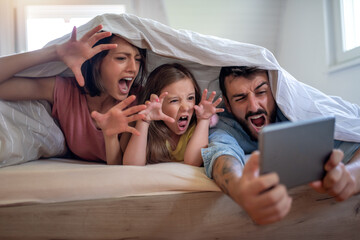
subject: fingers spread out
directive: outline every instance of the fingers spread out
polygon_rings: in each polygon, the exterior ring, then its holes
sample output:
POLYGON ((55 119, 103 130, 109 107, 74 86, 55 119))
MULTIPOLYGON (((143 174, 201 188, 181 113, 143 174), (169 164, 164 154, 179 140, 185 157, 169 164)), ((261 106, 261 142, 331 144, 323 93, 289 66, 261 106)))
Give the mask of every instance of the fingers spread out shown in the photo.
MULTIPOLYGON (((215 97, 216 93, 214 90, 210 95, 208 99, 208 101, 213 102, 213 101, 215 97)), ((215 106, 216 106, 216 105, 215 104, 215 106)))
POLYGON ((91 112, 91 117, 95 119, 95 121, 97 121, 101 120, 101 119, 103 115, 103 114, 100 113, 96 111, 92 111, 94 112, 91 112))
POLYGON ((146 109, 146 105, 138 105, 128 108, 124 111, 123 112, 125 116, 129 116, 137 113, 145 109, 146 109))
POLYGON ((140 136, 140 132, 136 129, 137 128, 131 127, 130 126, 126 128, 125 132, 128 132, 133 134, 137 136, 140 136))
POLYGON ((161 103, 162 103, 164 99, 168 94, 168 92, 164 92, 160 94, 159 99, 161 103))
POLYGON ((85 81, 81 71, 79 68, 73 68, 72 70, 74 74, 76 80, 79 85, 79 86, 83 87, 85 85, 85 81))
POLYGON ((201 101, 206 101, 207 95, 208 90, 206 89, 204 89, 201 97, 201 101))
POLYGON ((150 97, 150 101, 153 102, 159 102, 160 101, 158 96, 155 94, 151 94, 150 97))
POLYGON ((77 37, 77 30, 76 26, 74 26, 72 32, 71 37, 71 41, 76 41, 77 37))
POLYGON ((97 26, 92 29, 86 33, 84 35, 81 39, 83 41, 87 41, 89 39, 95 34, 101 30, 103 26, 101 24, 97 26))
POLYGON ((117 108, 121 110, 125 108, 133 102, 136 98, 136 96, 134 95, 132 95, 128 97, 127 98, 116 105, 117 108))

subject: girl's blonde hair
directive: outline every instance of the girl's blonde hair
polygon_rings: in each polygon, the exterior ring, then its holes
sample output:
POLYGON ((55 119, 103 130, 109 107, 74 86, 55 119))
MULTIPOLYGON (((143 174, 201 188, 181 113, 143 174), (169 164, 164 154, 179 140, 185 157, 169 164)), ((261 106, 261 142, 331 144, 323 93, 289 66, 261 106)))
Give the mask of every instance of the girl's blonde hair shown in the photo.
MULTIPOLYGON (((185 78, 189 78, 193 83, 195 91, 195 104, 199 104, 200 100, 200 88, 194 77, 188 69, 181 65, 177 63, 171 64, 165 64, 158 67, 152 71, 147 80, 144 89, 141 100, 142 103, 150 99, 150 95, 153 94, 160 95, 162 89, 169 85, 173 83, 184 79, 185 78)), ((163 121, 153 121, 150 123, 147 142, 147 163, 152 163, 169 162, 173 160, 169 151, 166 146, 166 139, 171 144, 173 140, 170 137, 171 130, 167 127, 163 121)), ((190 126, 196 122, 196 117, 194 113, 189 125, 190 126)))

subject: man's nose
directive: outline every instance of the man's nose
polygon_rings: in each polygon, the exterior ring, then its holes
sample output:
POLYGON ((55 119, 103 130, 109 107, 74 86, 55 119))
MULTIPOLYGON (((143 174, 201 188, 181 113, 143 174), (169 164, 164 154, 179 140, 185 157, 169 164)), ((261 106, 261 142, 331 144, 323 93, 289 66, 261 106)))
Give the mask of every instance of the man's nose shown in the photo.
POLYGON ((259 107, 259 103, 255 95, 251 94, 249 94, 248 99, 248 113, 249 111, 253 112, 257 112, 260 106, 259 107))

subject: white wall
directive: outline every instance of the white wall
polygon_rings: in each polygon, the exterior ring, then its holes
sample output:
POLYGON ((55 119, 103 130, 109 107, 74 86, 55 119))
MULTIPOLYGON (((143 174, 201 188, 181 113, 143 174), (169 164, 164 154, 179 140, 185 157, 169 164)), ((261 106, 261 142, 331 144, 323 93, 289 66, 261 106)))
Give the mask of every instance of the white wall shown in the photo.
POLYGON ((280 32, 280 22, 282 18, 283 10, 284 0, 164 0, 165 7, 167 14, 170 26, 177 29, 185 29, 208 35, 213 35, 234 40, 264 46, 274 53, 276 53, 278 45, 277 39, 280 32))
POLYGON ((329 73, 328 68, 327 43, 325 27, 325 9, 323 0, 288 0, 284 7, 284 13, 281 27, 282 29, 279 39, 280 44, 278 49, 277 56, 279 63, 290 73, 299 80, 320 90, 327 94, 339 96, 346 100, 355 103, 360 104, 360 65, 332 73, 329 73))

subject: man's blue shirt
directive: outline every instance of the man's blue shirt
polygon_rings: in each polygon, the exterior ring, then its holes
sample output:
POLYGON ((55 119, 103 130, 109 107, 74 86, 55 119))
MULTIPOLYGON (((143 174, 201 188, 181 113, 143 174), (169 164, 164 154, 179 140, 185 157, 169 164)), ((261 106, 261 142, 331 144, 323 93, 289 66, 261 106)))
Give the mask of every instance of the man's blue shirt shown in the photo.
MULTIPOLYGON (((209 143, 208 148, 201 149, 202 159, 203 157, 205 171, 208 177, 212 179, 212 168, 215 161, 219 156, 226 155, 232 156, 239 160, 243 167, 244 166, 249 155, 254 151, 258 149, 258 142, 251 139, 231 113, 226 111, 219 114, 219 122, 215 127, 210 129, 209 136, 209 143)), ((334 148, 339 148, 344 151, 344 157, 343 162, 347 163, 351 158, 360 145, 359 143, 346 142, 334 140, 334 148)), ((277 110, 275 122, 278 122, 289 121, 278 108, 277 110)))

